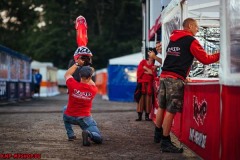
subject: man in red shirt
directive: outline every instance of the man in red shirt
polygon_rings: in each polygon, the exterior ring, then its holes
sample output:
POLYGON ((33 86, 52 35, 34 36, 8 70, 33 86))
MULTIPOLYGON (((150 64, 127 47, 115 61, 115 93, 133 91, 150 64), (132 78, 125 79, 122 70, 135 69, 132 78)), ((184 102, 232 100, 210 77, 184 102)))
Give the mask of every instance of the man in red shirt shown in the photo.
POLYGON ((211 55, 207 54, 198 41, 194 37, 198 31, 198 26, 197 21, 191 18, 187 18, 183 23, 183 30, 177 30, 173 31, 170 37, 170 41, 166 50, 166 58, 165 58, 160 77, 160 82, 159 101, 160 105, 156 117, 156 125, 154 135, 154 142, 159 143, 160 141, 161 151, 163 152, 182 153, 184 149, 176 147, 171 141, 170 134, 172 124, 174 117, 177 112, 182 112, 184 92, 184 83, 189 73, 194 57, 199 61, 204 64, 208 64, 216 62, 219 60, 220 53, 215 54, 211 55), (164 112, 166 113, 164 117, 164 112))
POLYGON ((96 143, 101 144, 102 142, 102 138, 96 122, 92 117, 91 115, 92 103, 93 99, 97 93, 97 88, 92 80, 93 68, 92 68, 88 66, 82 66, 80 70, 79 71, 81 75, 81 82, 77 82, 72 76, 75 71, 83 61, 80 57, 73 66, 68 69, 64 76, 66 81, 67 89, 68 87, 69 97, 67 107, 65 107, 63 117, 64 122, 67 133, 68 138, 69 142, 77 138, 76 137, 72 128, 72 124, 77 125, 79 125, 82 130, 83 146, 89 146, 90 144, 90 140, 96 143))

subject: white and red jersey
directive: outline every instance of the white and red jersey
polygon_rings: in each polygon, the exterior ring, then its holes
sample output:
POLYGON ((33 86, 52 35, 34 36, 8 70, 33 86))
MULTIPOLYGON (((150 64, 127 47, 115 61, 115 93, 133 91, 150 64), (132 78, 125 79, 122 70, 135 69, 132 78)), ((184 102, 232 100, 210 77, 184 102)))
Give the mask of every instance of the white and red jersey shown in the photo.
POLYGON ((97 87, 94 85, 90 85, 85 83, 79 82, 78 82, 71 77, 66 82, 69 94, 69 98, 67 108, 65 112, 66 115, 76 117, 85 116, 89 116, 91 115, 92 103, 93 99, 97 93, 97 87))
POLYGON ((79 47, 82 46, 87 46, 88 40, 87 32, 87 28, 88 28, 86 20, 83 16, 80 16, 76 18, 75 28, 76 30, 76 40, 79 47))

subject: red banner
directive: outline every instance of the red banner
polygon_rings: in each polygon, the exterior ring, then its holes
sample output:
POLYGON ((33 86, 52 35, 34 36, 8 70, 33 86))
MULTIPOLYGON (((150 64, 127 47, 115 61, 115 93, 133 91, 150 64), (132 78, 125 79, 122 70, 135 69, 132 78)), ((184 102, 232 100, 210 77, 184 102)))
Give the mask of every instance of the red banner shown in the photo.
POLYGON ((159 77, 155 77, 153 84, 154 92, 153 106, 151 111, 150 118, 154 121, 152 122, 156 123, 156 116, 159 105, 158 97, 158 93, 160 85, 159 77))
MULTIPOLYGON (((207 84, 194 83, 185 86, 184 105, 182 114, 177 113, 175 117, 173 122, 171 131, 178 137, 181 142, 202 158, 206 160, 217 160, 240 159, 240 128, 239 130, 240 118, 239 114, 240 112, 240 87, 226 86, 222 86, 222 93, 220 98, 220 84, 207 84), (222 100, 222 113, 220 107, 220 103, 222 100)), ((153 107, 152 117, 155 122, 157 107, 158 109, 158 102, 155 102, 155 104, 153 107)), ((159 87, 158 81, 155 82, 155 88, 159 87)))
POLYGON ((186 85, 185 87, 184 104, 182 116, 182 121, 180 141, 184 143, 189 148, 201 157, 206 160, 218 160, 220 156, 220 84, 204 85, 198 85, 192 84, 194 85, 186 85))
POLYGON ((226 86, 222 85, 222 116, 221 141, 222 141, 221 158, 223 160, 234 160, 240 159, 240 87, 226 86))

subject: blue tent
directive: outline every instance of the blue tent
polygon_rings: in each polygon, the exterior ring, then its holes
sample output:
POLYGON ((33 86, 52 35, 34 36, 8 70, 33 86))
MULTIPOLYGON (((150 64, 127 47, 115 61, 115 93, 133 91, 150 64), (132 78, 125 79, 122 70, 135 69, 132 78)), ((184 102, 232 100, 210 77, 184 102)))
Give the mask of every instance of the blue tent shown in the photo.
POLYGON ((140 62, 143 58, 143 55, 140 51, 139 53, 135 53, 130 55, 120 57, 111 59, 109 60, 108 71, 108 96, 110 101, 133 102, 134 102, 134 98, 133 96, 136 85, 136 77, 137 67, 140 62))

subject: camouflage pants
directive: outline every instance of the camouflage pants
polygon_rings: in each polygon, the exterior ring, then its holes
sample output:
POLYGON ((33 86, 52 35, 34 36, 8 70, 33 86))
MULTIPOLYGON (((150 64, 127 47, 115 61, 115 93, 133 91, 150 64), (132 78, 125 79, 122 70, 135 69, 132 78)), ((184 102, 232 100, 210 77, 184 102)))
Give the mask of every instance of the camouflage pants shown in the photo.
POLYGON ((184 84, 183 80, 179 79, 167 78, 160 78, 160 89, 158 97, 159 100, 160 108, 165 109, 169 112, 171 113, 182 112, 183 105, 184 89, 184 84))

